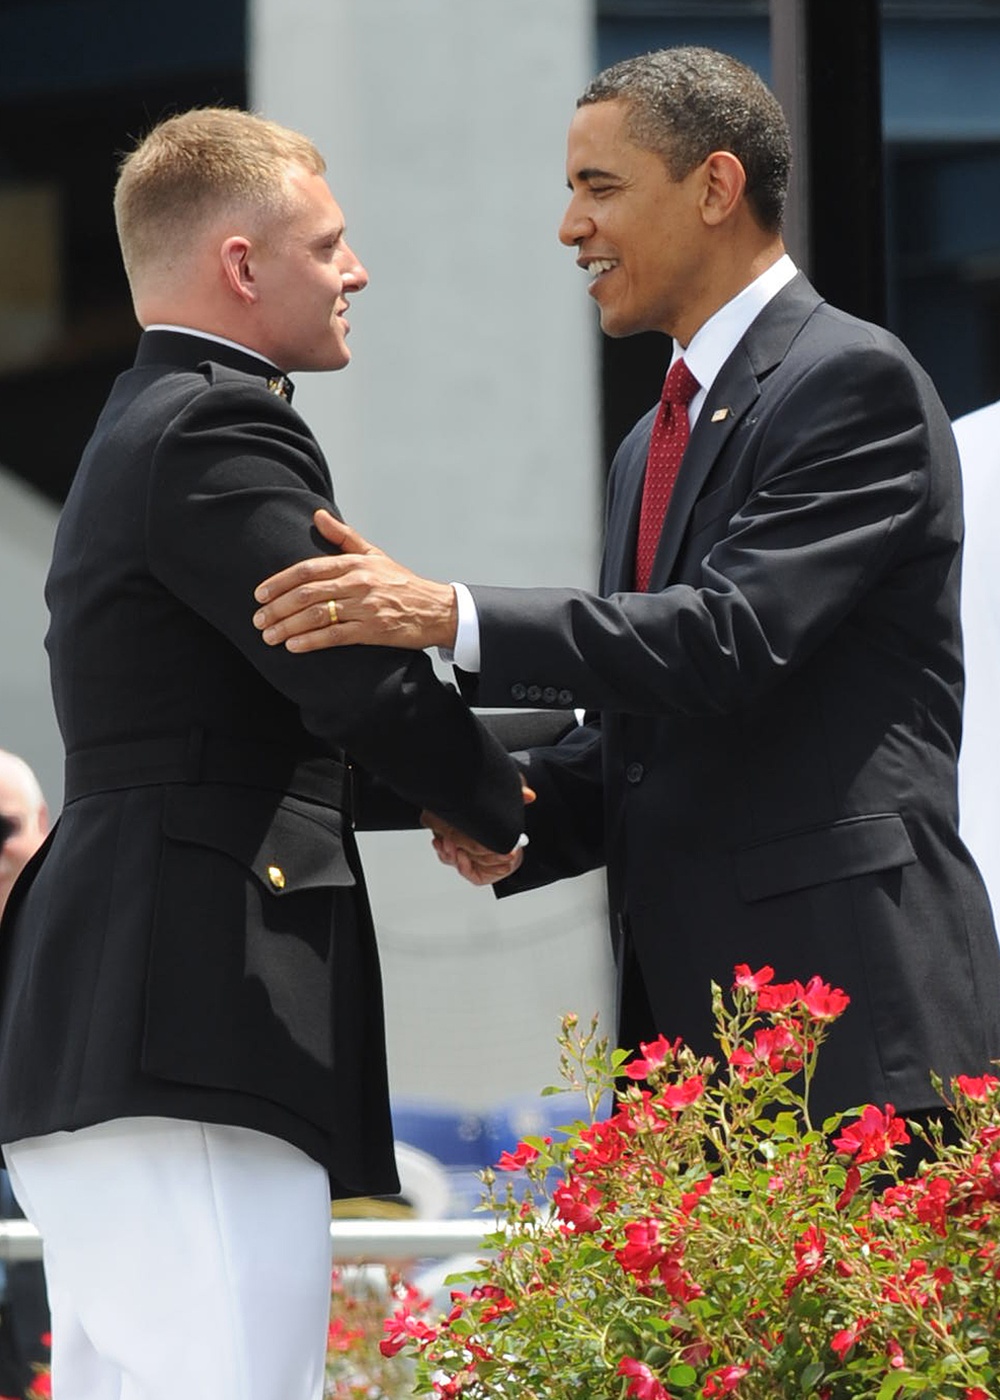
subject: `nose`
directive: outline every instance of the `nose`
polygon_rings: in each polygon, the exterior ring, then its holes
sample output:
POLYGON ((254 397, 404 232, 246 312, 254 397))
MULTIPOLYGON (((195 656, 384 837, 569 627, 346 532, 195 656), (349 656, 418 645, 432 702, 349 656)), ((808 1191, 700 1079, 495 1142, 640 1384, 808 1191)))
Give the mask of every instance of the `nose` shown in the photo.
POLYGON ((558 232, 559 241, 566 247, 578 246, 594 229, 593 221, 580 207, 578 195, 572 195, 564 213, 558 232))
POLYGON ((354 294, 364 289, 368 284, 369 279, 367 271, 351 248, 347 244, 343 245, 342 276, 344 291, 354 294))

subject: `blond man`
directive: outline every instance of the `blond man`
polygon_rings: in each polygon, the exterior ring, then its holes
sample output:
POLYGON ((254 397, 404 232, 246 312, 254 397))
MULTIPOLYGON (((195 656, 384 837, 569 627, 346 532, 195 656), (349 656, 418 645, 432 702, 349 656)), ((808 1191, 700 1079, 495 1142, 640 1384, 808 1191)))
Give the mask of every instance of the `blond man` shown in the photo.
POLYGON ((65 808, 46 857, 9 903, 0 964, 0 1137, 21 1204, 43 1234, 53 1320, 53 1389, 57 1400, 320 1400, 328 1303, 330 1198, 395 1190, 378 957, 352 827, 412 822, 428 806, 500 853, 516 845, 523 811, 516 767, 421 655, 369 647, 306 662, 260 646, 246 606, 258 578, 310 550, 314 509, 333 504, 328 465, 292 403, 287 371, 340 369, 349 362, 347 304, 368 282, 310 141, 245 112, 205 109, 166 120, 123 163, 114 199, 119 235, 142 335, 134 366, 118 380, 88 445, 62 515, 48 585, 53 697, 67 751, 65 808))

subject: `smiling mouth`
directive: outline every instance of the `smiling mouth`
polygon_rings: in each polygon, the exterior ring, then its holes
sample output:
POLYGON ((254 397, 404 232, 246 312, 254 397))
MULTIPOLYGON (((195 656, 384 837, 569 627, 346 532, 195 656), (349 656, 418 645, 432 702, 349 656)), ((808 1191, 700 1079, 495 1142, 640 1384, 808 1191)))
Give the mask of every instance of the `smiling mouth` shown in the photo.
POLYGON ((598 258, 581 263, 582 268, 591 278, 595 280, 605 273, 613 269, 619 265, 617 260, 604 258, 598 258))

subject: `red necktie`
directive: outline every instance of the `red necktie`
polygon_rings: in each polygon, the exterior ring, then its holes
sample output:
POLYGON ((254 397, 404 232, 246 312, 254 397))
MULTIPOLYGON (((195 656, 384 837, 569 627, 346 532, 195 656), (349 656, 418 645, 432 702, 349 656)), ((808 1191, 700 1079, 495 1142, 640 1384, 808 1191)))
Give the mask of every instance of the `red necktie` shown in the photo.
POLYGON ((670 496, 689 437, 688 406, 700 387, 681 357, 672 365, 666 377, 659 407, 652 431, 648 452, 636 549, 635 586, 637 591, 646 591, 670 496))

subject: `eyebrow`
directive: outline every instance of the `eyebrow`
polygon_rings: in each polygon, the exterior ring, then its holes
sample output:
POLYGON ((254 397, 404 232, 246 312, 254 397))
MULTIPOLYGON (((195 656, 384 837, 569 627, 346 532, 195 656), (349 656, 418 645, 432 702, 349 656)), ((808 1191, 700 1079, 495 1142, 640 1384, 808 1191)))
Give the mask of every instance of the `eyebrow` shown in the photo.
MULTIPOLYGON (((614 172, 595 167, 586 167, 576 172, 576 179, 581 182, 588 182, 597 179, 619 181, 622 177, 614 172)), ((572 189, 572 183, 567 179, 567 187, 572 189)))

